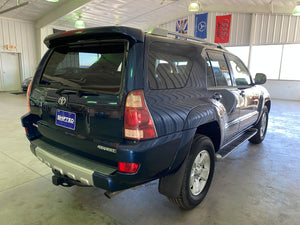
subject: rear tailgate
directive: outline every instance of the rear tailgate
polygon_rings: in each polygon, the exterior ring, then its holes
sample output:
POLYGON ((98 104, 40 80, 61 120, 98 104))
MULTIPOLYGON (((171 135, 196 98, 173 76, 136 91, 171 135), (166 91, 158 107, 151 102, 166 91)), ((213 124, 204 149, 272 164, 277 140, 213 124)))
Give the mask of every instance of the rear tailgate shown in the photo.
POLYGON ((62 45, 53 49, 39 80, 35 80, 30 98, 32 103, 31 112, 38 115, 41 118, 37 123, 39 131, 45 139, 59 145, 66 146, 78 151, 80 153, 87 154, 100 159, 103 157, 113 159, 114 150, 123 139, 123 132, 124 90, 125 62, 129 46, 128 40, 107 40, 68 45, 62 45))

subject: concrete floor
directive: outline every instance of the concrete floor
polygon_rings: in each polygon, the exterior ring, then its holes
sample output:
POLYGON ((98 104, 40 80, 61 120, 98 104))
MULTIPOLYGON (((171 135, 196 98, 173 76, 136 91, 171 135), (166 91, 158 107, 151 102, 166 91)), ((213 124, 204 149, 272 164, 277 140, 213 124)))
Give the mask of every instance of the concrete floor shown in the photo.
POLYGON ((206 224, 226 224, 231 225, 240 224, 286 225, 300 224, 300 102, 273 100, 268 132, 265 141, 260 145, 254 145, 246 143, 224 160, 216 164, 216 170, 210 191, 201 205, 191 211, 180 210, 157 191, 157 181, 145 185, 139 189, 126 191, 110 200, 103 195, 104 191, 99 189, 75 187, 68 188, 52 186, 50 169, 45 166, 32 155, 19 118, 27 112, 25 96, 0 93, 0 224, 7 225, 18 224, 22 225, 61 224, 111 224, 137 225, 170 224, 206 224))

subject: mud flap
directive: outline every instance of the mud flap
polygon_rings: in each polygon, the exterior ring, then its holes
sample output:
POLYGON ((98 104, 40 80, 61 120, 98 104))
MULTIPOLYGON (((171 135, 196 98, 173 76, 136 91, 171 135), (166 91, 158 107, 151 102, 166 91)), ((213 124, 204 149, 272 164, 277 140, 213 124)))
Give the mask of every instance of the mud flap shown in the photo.
POLYGON ((179 169, 174 173, 168 175, 164 177, 160 178, 159 182, 159 186, 158 188, 160 193, 170 198, 175 198, 179 197, 181 189, 183 177, 184 177, 188 157, 186 157, 179 169))

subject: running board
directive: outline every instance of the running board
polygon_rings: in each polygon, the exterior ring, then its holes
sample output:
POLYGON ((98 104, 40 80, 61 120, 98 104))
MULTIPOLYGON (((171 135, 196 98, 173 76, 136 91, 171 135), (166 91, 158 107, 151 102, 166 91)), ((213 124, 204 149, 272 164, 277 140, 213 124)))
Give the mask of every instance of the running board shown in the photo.
POLYGON ((216 159, 217 161, 221 160, 225 158, 230 154, 244 143, 254 136, 257 132, 258 130, 254 128, 251 128, 243 133, 243 134, 239 136, 231 142, 227 144, 215 154, 216 159))

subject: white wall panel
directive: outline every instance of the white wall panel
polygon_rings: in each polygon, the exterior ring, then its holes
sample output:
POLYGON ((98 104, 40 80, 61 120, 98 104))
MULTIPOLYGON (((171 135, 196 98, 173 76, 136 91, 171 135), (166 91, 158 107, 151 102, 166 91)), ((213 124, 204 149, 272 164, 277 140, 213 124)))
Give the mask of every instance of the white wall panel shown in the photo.
POLYGON ((287 38, 287 42, 292 43, 294 42, 294 38, 296 33, 297 32, 295 28, 297 27, 297 19, 293 19, 293 21, 290 17, 289 31, 290 29, 290 31, 287 38), (291 29, 291 27, 293 28, 295 29, 291 29))
POLYGON ((48 49, 47 47, 44 43, 44 39, 49 35, 53 34, 53 29, 56 29, 64 31, 65 30, 69 30, 65 28, 67 27, 62 27, 49 25, 47 26, 46 26, 42 28, 41 29, 40 35, 42 36, 40 38, 41 42, 41 56, 42 58, 44 54, 45 54, 48 49))
POLYGON ((16 46, 16 52, 20 54, 21 80, 34 75, 35 70, 37 65, 36 53, 35 48, 35 32, 33 23, 14 20, 12 19, 0 18, 0 52, 11 52, 5 49, 5 45, 12 45, 16 46))
POLYGON ((276 99, 291 100, 300 100, 300 90, 299 85, 300 87, 300 81, 294 81, 274 80, 269 80, 262 86, 265 86, 269 92, 272 98, 276 99))
POLYGON ((300 24, 299 17, 294 16, 290 15, 282 15, 260 14, 255 14, 255 22, 254 27, 255 27, 253 43, 254 45, 275 44, 298 43, 300 43, 300 31, 299 26, 300 24))
POLYGON ((46 45, 44 44, 44 40, 48 35, 53 34, 53 27, 51 26, 46 26, 42 28, 41 29, 41 57, 43 57, 43 56, 46 52, 48 49, 46 45))

